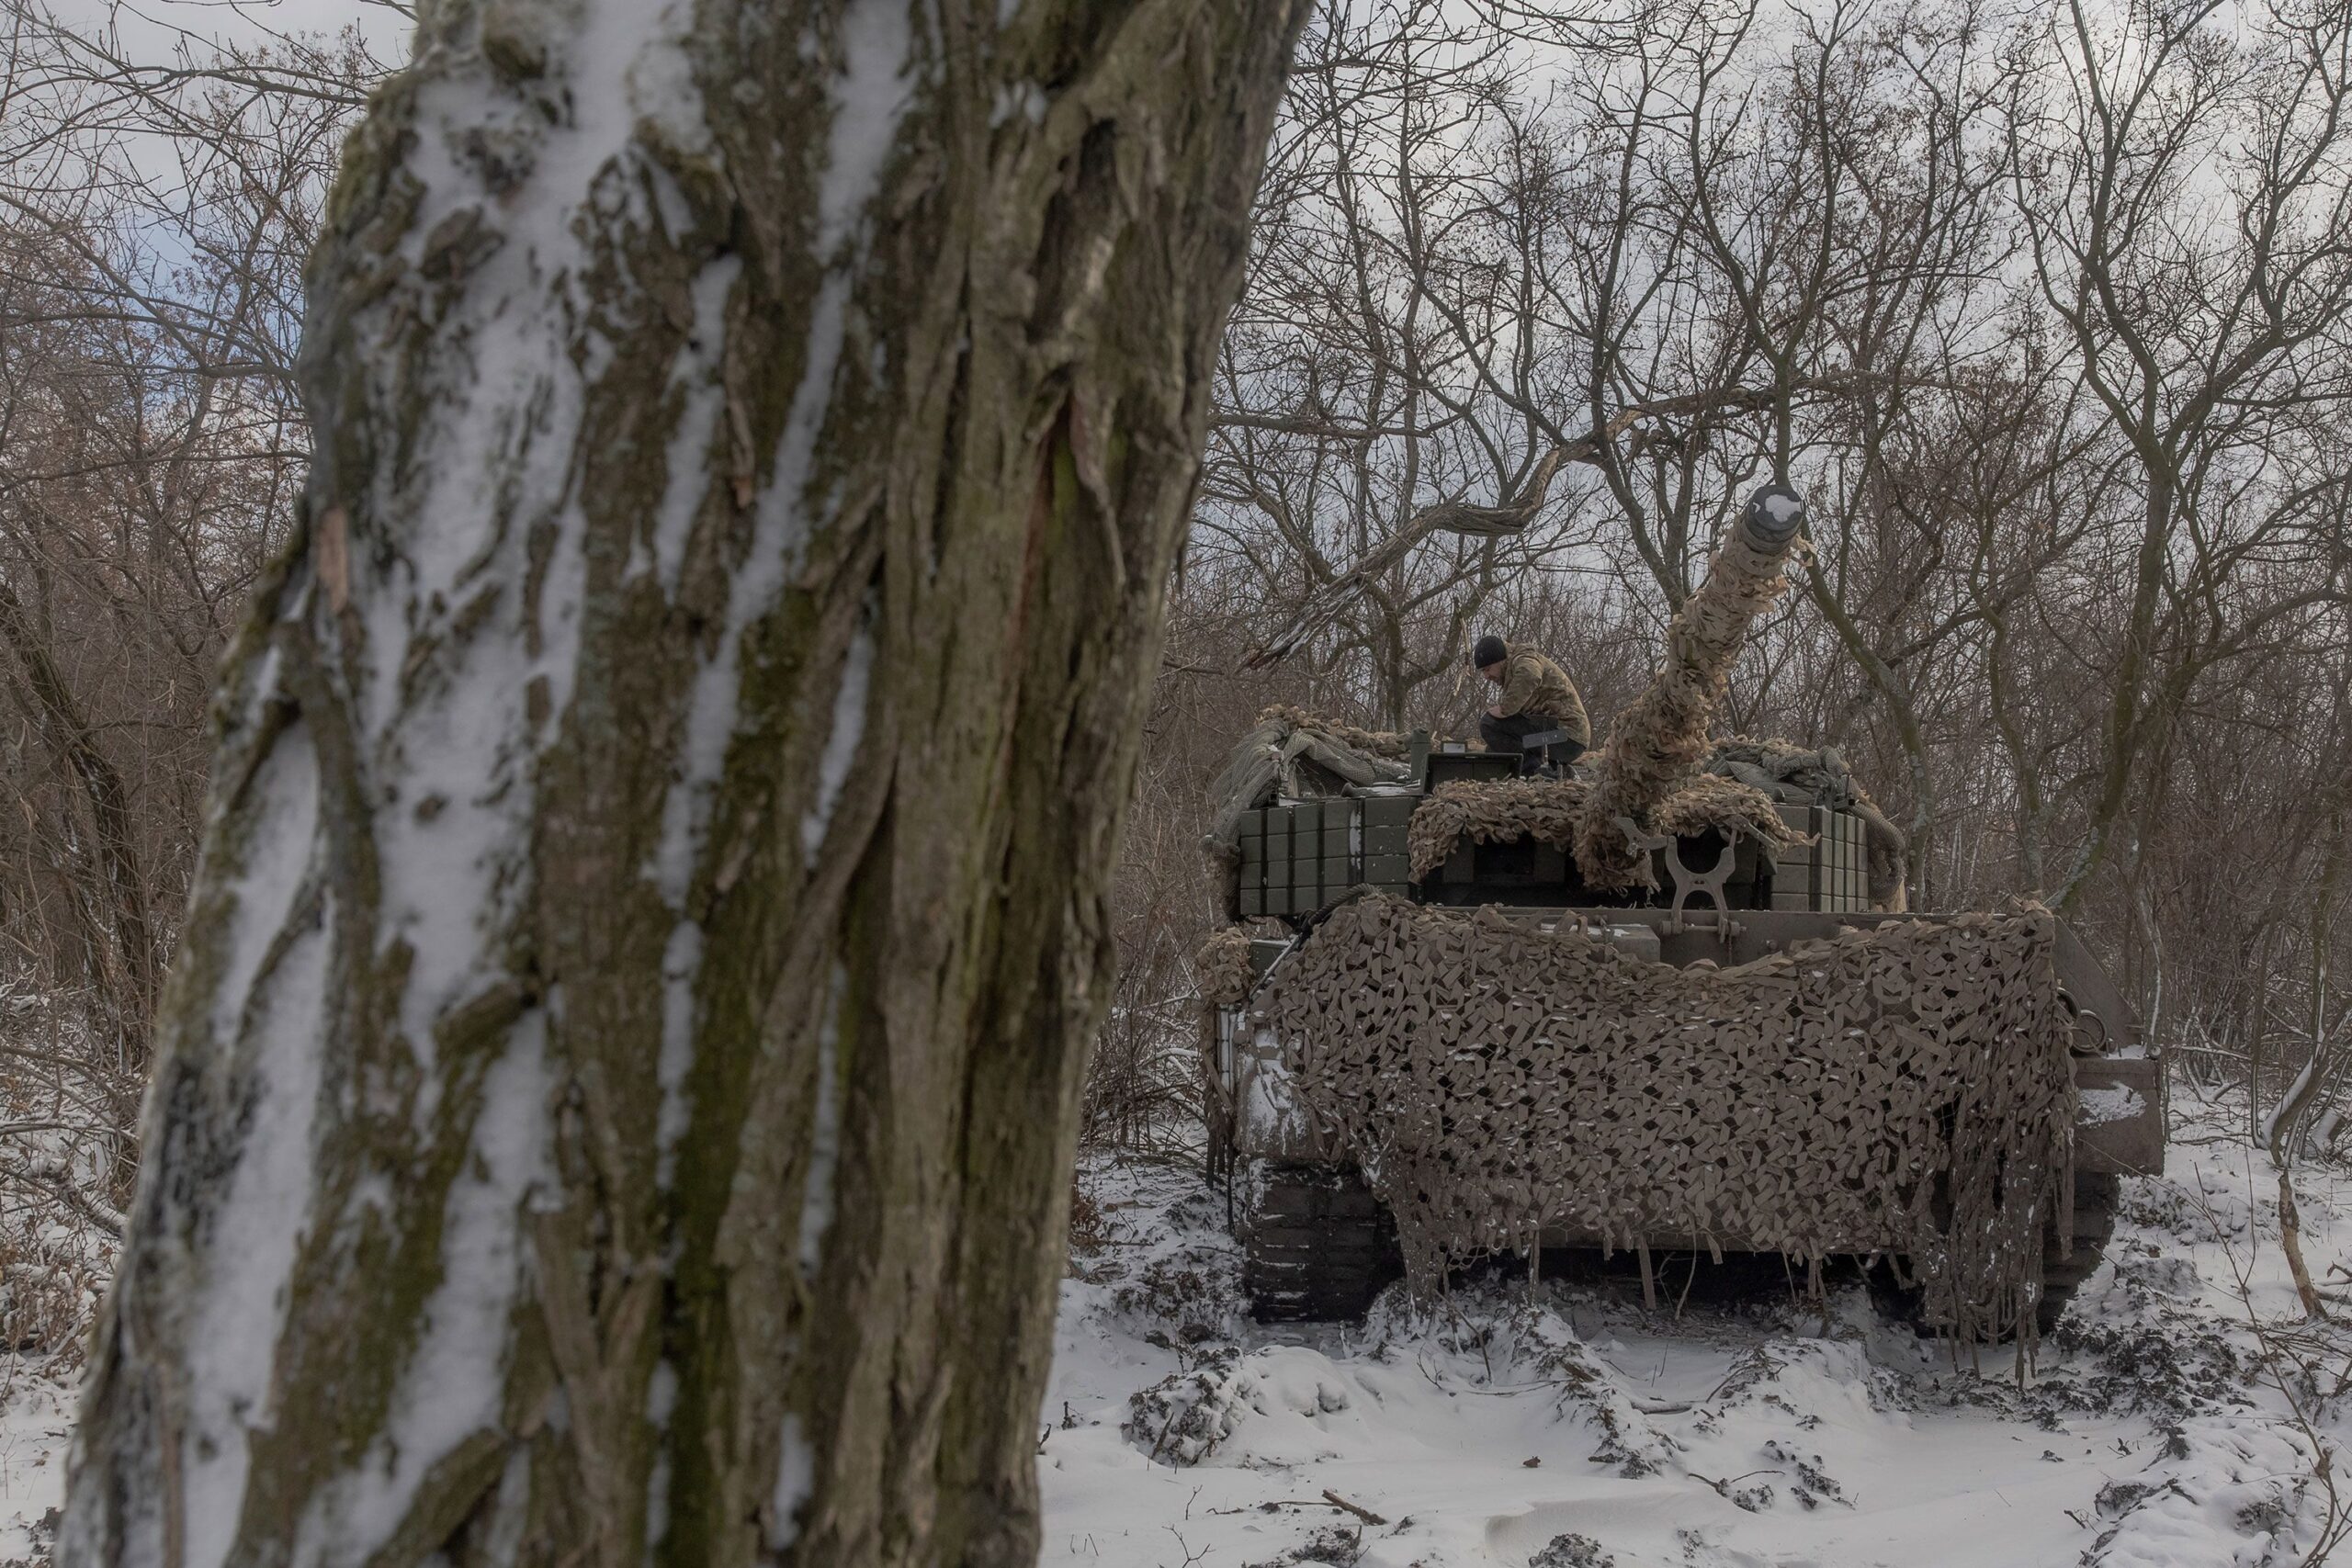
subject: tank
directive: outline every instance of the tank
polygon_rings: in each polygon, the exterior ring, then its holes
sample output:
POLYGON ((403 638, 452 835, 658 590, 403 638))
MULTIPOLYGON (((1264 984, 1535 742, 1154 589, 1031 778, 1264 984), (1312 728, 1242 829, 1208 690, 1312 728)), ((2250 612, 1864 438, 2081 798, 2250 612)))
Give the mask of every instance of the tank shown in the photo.
POLYGON ((1464 741, 1350 730, 1271 709, 1222 774, 1215 849, 1232 920, 1203 948, 1200 969, 1213 1168, 1228 1182, 1253 1309, 1264 1321, 1355 1319, 1396 1279, 1426 1300, 1473 1262, 1502 1254, 1538 1272, 1548 1254, 1629 1255, 1651 1294, 1668 1258, 1776 1253, 1815 1281, 1835 1259, 1860 1258, 1922 1324, 1966 1339, 2033 1338, 2050 1328, 2109 1239, 2122 1176, 2160 1170, 2165 1140, 2159 1063, 2143 1054, 2132 1011, 2075 933, 2045 908, 1924 912, 1905 908, 1906 845, 1834 750, 1708 736, 1746 630, 1778 598, 1804 513, 1792 492, 1757 491, 1670 627, 1659 671, 1587 763, 1542 778, 1464 741))

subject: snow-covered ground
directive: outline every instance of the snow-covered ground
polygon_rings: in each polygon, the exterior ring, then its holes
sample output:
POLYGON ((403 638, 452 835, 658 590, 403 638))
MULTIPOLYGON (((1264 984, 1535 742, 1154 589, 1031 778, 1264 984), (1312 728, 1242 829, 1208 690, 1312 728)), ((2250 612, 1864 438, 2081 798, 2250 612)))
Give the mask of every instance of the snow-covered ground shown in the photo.
MULTIPOLYGON (((0 1152, 0 1568, 46 1564, 63 1492, 67 1450, 78 1404, 82 1344, 114 1268, 119 1223, 105 1175, 110 1152, 106 1141, 74 1129, 87 1100, 58 1093, 59 1077, 19 1072, 0 1077, 0 1116, 18 1128, 0 1152)), ((0 1013, 11 1042, 32 1050, 55 1049, 61 1033, 83 1060, 104 1060, 104 1051, 76 1035, 74 1020, 44 1015, 50 999, 0 976, 0 1013)))
POLYGON ((74 1381, 81 1359, 12 1354, 0 1357, 0 1568, 46 1562, 54 1527, 53 1514, 63 1500, 65 1457, 78 1397, 74 1381))
MULTIPOLYGON (((1107 1244, 1078 1258, 1065 1285, 1041 1450, 1047 1565, 1225 1568, 1327 1562, 1373 1568, 2034 1568, 2046 1564, 2188 1568, 2319 1562, 2344 1525, 2312 1447, 2335 1448, 2352 1337, 2304 1322, 2278 1240, 2275 1176, 2211 1117, 2176 1114, 2177 1143, 2165 1179, 2128 1182, 2124 1219, 2104 1265, 2024 1376, 2007 1348, 1955 1367, 1949 1347, 1882 1322, 1860 1285, 1833 1292, 1825 1311, 1787 1298, 1648 1314, 1607 1288, 1490 1286, 1417 1321, 1393 1291, 1360 1329, 1261 1328, 1241 1314, 1222 1196, 1176 1168, 1094 1164, 1080 1185, 1103 1210, 1107 1244)), ((2352 1179, 2332 1165, 2298 1170, 2305 1256, 2314 1276, 2342 1257, 2352 1179)))
MULTIPOLYGON (((1223 1198, 1190 1172, 1165 1165, 1091 1164, 1080 1185, 1102 1208, 1105 1243, 1076 1259, 1062 1293, 1057 1354, 1038 1450, 1045 1505, 1044 1568, 1280 1568, 1317 1563, 1371 1568, 2250 1568, 2324 1562, 2352 1499, 2335 1506, 2312 1450, 2352 1434, 2352 1333, 2304 1323, 2278 1244, 2275 1179, 2264 1160, 2210 1117, 2178 1108, 2167 1178, 2128 1184, 2124 1219, 2104 1266, 2023 1381, 2007 1348, 1956 1368, 1945 1347, 1881 1323, 1858 1286, 1833 1292, 1826 1310, 1781 1298, 1643 1314, 1637 1301, 1600 1288, 1486 1287, 1419 1321, 1393 1295, 1354 1330, 1258 1327, 1241 1312, 1223 1198)), ((0 1356, 0 1568, 46 1560, 49 1512, 60 1504, 79 1359, 0 1356)), ((2297 1172, 2306 1260, 2324 1291, 2352 1234, 2352 1170, 2312 1164, 2297 1172)))

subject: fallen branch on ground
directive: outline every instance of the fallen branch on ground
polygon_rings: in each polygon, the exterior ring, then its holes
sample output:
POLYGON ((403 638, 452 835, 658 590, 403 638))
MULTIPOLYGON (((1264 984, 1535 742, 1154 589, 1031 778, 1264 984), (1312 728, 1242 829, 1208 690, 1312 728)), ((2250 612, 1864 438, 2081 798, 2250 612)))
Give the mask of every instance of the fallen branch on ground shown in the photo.
POLYGON ((1368 1525, 1376 1527, 1385 1525, 1386 1521, 1383 1517, 1349 1502, 1340 1496, 1333 1491, 1326 1489, 1322 1495, 1323 1499, 1331 1505, 1354 1516, 1368 1525))

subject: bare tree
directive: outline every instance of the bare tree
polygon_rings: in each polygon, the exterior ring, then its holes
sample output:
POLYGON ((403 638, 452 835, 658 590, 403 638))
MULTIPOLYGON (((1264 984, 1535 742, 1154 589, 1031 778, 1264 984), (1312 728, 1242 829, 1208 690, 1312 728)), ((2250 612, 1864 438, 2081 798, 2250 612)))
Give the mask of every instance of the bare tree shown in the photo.
MULTIPOLYGON (((2339 404, 2352 389, 2341 368, 2347 312, 2352 312, 2352 188, 2346 188, 2347 94, 2352 94, 2352 19, 2330 7, 2309 13, 2258 6, 2238 17, 2231 38, 2215 24, 2216 3, 2108 17, 2077 3, 2052 14, 2037 69, 2022 73, 2010 107, 2018 197, 2042 295, 2071 339, 2083 378, 2139 468, 2141 511, 2125 576, 2130 599, 2109 691, 2098 773, 2078 851, 2052 890, 2061 908, 2075 906, 2125 818, 2143 763, 2164 741, 2213 650, 2163 643, 2163 623, 2222 592, 2247 545, 2215 536, 2218 504, 2247 465, 2266 463, 2304 411, 2339 404)), ((2298 528, 2314 515, 2310 497, 2291 490, 2246 499, 2263 514, 2242 526, 2255 536, 2298 528)))
POLYGON ((1192 565, 1277 615, 1344 590, 1333 608, 1271 639, 1272 651, 1369 671, 1368 705, 1389 726, 1402 726, 1422 688, 1453 668, 1495 584, 1564 546, 1558 535, 1472 537, 1387 550, 1429 492, 1523 483, 1541 439, 1526 414, 1490 395, 1488 357, 1499 353, 1521 380, 1542 374, 1551 341, 1511 306, 1533 287, 1526 258, 1499 248, 1490 227, 1496 192, 1525 149, 1511 145, 1498 105, 1510 87, 1497 35, 1435 5, 1324 6, 1307 29, 1259 211, 1250 282, 1225 344, 1213 438, 1192 565))
MULTIPOLYGON (((205 785, 205 705, 218 660, 266 559, 287 539, 306 445, 290 373, 302 266, 345 120, 373 66, 350 48, 283 47, 166 72, 118 70, 107 34, 75 30, 27 0, 10 0, 0 14, 0 712, 10 732, 0 773, 0 985, 12 999, 0 1039, 0 1095, 9 1112, 0 1172, 28 1237, 87 1229, 110 1246, 136 1172, 138 1119, 160 979, 176 940, 205 785), (288 59, 345 82, 340 95, 280 93, 275 73, 288 59)), ((45 1323, 39 1336, 52 1345, 79 1342, 74 1325, 45 1323)))

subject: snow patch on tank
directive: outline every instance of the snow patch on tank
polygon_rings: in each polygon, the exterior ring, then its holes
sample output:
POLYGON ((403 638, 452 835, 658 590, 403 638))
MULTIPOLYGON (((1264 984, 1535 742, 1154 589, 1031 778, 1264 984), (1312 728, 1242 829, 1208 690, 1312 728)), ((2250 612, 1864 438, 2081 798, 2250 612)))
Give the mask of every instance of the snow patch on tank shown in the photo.
POLYGON ((1238 1100, 1242 1146, 1259 1154, 1277 1154, 1312 1142, 1313 1122, 1296 1095, 1294 1081, 1283 1060, 1279 1040, 1271 1029, 1260 1028, 1253 1042, 1254 1049, 1239 1062, 1238 1100))
POLYGON ((2135 1120, 2147 1112, 2147 1103, 2143 1096, 2127 1086, 2078 1089, 2078 1125, 2092 1125, 2135 1120))

